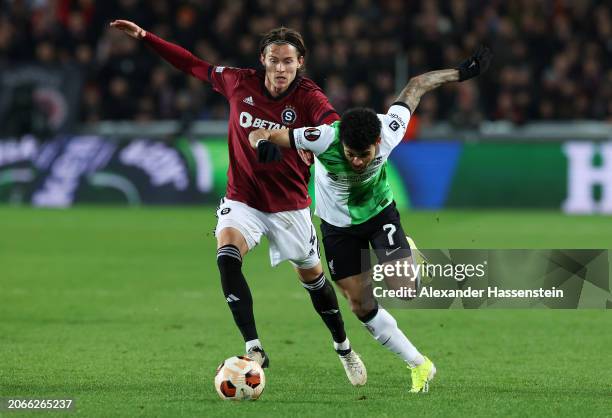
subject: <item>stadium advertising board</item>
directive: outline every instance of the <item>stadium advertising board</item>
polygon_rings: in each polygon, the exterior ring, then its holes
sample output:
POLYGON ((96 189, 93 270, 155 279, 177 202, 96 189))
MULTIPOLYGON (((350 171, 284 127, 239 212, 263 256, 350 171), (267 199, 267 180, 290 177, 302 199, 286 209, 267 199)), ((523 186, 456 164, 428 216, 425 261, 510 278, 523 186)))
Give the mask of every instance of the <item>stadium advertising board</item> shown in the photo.
POLYGON ((563 145, 562 149, 568 161, 568 183, 567 196, 563 203, 563 211, 570 213, 586 214, 601 213, 612 213, 612 143, 597 144, 588 142, 570 142, 563 145))
POLYGON ((597 143, 585 141, 567 142, 489 142, 467 143, 456 141, 432 141, 401 144, 390 159, 400 172, 413 207, 419 209, 461 208, 560 208, 568 213, 597 213, 612 214, 612 143, 597 143))
MULTIPOLYGON (((560 209, 568 213, 612 213, 612 143, 577 142, 489 142, 469 143, 447 140, 435 141, 418 141, 400 144, 392 155, 387 172, 398 207, 435 210, 445 208, 533 208, 560 209)), ((228 168, 227 143, 224 138, 167 141, 142 138, 119 140, 96 136, 59 137, 43 143, 32 136, 0 139, 0 202, 29 203, 38 206, 66 207, 78 203, 161 204, 198 204, 215 203, 224 195, 228 168)), ((310 193, 314 199, 314 187, 311 180, 310 193)))
POLYGON ((0 141, 0 200, 16 203, 30 203, 35 206, 52 207, 68 207, 76 203, 161 204, 182 204, 213 203, 217 198, 214 188, 212 163, 208 149, 199 142, 188 143, 181 141, 171 144, 159 140, 137 139, 129 141, 118 141, 96 136, 60 137, 43 143, 31 137, 4 140, 0 141))

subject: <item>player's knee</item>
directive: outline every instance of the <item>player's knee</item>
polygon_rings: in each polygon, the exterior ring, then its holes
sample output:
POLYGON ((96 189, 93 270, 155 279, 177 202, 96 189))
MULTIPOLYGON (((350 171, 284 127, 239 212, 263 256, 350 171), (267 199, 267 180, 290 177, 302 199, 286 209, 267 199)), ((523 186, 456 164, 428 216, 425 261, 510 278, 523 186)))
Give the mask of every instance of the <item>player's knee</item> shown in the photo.
POLYGON ((314 267, 308 268, 296 268, 299 278, 302 283, 311 284, 319 279, 323 275, 323 271, 320 263, 314 267))
POLYGON ((223 278, 224 273, 230 270, 236 269, 240 269, 242 264, 242 256, 237 246, 231 245, 224 245, 218 249, 217 254, 217 264, 223 278))
POLYGON ((355 297, 348 296, 349 303, 352 311, 356 316, 360 318, 366 316, 370 312, 376 308, 376 304, 374 300, 363 300, 363 298, 355 297))
POLYGON ((217 245, 219 250, 224 247, 230 245, 235 247, 239 250, 241 254, 245 254, 249 249, 246 239, 242 233, 238 229, 231 227, 226 227, 217 232, 217 245))
POLYGON ((391 277, 385 278, 384 282, 387 289, 396 291, 396 295, 400 294, 401 296, 394 296, 396 300, 409 301, 414 299, 418 293, 417 285, 418 281, 416 278, 400 276, 393 276, 391 277))

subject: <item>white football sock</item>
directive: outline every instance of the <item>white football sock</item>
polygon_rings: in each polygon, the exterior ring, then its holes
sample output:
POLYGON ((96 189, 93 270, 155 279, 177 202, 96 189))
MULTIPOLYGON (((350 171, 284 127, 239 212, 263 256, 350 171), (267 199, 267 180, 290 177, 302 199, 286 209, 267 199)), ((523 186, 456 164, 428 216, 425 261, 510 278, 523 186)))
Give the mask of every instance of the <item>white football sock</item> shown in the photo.
POLYGON ((246 347, 246 352, 248 353, 249 350, 253 347, 257 347, 262 348, 262 346, 259 339, 256 339, 248 341, 245 343, 246 347))
POLYGON ((344 342, 340 343, 333 342, 334 349, 337 351, 340 350, 346 350, 350 349, 350 343, 347 337, 344 342))
POLYGON ((369 321, 364 324, 374 338, 391 351, 398 355, 411 367, 418 366, 424 362, 424 358, 398 327, 395 319, 384 309, 379 307, 376 315, 369 321))

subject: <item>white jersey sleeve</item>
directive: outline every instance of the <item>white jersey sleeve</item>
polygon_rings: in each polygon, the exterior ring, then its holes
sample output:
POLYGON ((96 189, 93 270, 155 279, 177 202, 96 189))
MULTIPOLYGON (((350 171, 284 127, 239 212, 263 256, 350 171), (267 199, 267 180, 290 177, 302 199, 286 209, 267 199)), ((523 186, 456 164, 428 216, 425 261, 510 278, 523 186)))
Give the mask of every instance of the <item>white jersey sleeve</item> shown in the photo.
POLYGON ((389 151, 396 147, 402 140, 406 131, 411 116, 411 112, 406 104, 399 102, 393 103, 386 114, 377 114, 382 124, 381 137, 382 145, 389 151))
POLYGON ((331 125, 322 125, 317 127, 308 127, 293 129, 289 130, 290 141, 293 149, 312 151, 317 156, 326 151, 335 139, 336 131, 331 125))

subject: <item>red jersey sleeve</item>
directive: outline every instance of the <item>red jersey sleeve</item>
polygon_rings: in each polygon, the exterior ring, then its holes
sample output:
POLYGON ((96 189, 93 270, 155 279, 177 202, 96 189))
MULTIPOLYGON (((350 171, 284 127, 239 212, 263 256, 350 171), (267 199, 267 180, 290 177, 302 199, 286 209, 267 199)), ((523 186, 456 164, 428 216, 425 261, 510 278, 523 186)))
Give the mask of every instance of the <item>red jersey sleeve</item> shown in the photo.
POLYGON ((191 53, 178 45, 168 42, 147 31, 144 40, 151 47, 164 59, 176 68, 201 80, 209 82, 212 84, 214 90, 222 94, 227 98, 231 96, 234 89, 238 83, 241 69, 219 66, 215 66, 195 56, 191 53))
POLYGON ((210 81, 214 90, 220 93, 228 99, 232 96, 234 90, 238 85, 241 78, 241 73, 247 70, 232 67, 214 66, 210 72, 210 81))
POLYGON ((165 60, 176 68, 201 80, 206 81, 210 81, 210 74, 213 68, 211 64, 198 58, 188 51, 178 45, 168 42, 153 34, 147 31, 143 40, 165 60))
POLYGON ((339 115, 330 103, 328 99, 321 90, 318 89, 313 91, 313 94, 308 95, 308 99, 305 104, 310 115, 312 115, 312 125, 317 126, 325 124, 330 124, 340 119, 339 115))

